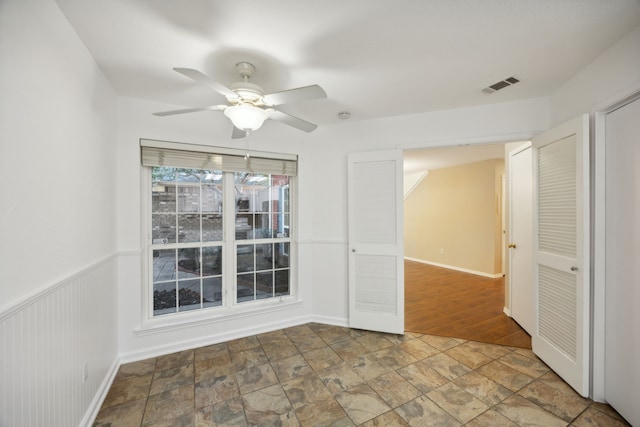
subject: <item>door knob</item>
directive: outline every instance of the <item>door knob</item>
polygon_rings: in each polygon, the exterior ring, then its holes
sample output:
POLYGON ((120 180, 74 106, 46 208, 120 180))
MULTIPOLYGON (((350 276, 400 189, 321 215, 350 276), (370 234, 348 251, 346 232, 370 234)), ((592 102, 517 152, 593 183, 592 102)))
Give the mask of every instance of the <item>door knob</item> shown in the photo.
POLYGON ((512 248, 514 249, 516 248, 516 244, 514 243, 510 243, 509 245, 508 243, 508 248, 512 248))
POLYGON ((573 266, 569 269, 572 271, 577 271, 578 269, 578 267, 574 266, 573 266))

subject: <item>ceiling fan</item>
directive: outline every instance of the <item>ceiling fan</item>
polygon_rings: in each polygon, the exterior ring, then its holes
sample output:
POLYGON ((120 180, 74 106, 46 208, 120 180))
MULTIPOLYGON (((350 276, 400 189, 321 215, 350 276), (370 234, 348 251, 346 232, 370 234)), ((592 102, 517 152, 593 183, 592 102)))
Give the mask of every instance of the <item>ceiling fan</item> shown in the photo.
POLYGON ((267 118, 281 122, 306 132, 310 132, 316 129, 317 125, 283 112, 278 109, 280 105, 313 99, 326 98, 326 93, 319 85, 313 85, 286 90, 265 95, 261 87, 248 81, 255 72, 255 68, 250 62, 240 62, 235 66, 243 81, 233 83, 230 88, 219 83, 197 70, 188 68, 174 68, 175 71, 184 75, 199 83, 204 85, 225 96, 229 105, 215 105, 152 113, 157 116, 163 116, 195 112, 220 110, 230 119, 234 126, 232 135, 233 139, 243 138, 252 132, 260 128, 267 118))

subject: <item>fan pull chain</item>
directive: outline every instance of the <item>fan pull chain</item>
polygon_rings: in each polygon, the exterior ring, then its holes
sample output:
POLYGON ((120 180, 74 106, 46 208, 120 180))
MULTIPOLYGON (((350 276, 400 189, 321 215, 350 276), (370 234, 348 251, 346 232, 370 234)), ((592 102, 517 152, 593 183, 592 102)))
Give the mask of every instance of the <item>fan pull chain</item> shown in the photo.
POLYGON ((249 166, 249 162, 250 158, 249 149, 250 138, 251 132, 247 131, 246 130, 245 145, 245 153, 244 158, 246 162, 247 160, 247 166, 249 166))

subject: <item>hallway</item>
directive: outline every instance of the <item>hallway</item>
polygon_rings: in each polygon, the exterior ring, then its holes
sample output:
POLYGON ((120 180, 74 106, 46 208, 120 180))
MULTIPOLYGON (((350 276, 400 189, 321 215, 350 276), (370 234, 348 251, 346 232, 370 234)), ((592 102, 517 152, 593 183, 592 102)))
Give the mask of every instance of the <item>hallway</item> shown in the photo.
POLYGON ((504 314, 504 278, 493 279, 412 261, 405 261, 405 330, 425 334, 437 335, 531 349, 531 338, 515 321, 504 314))

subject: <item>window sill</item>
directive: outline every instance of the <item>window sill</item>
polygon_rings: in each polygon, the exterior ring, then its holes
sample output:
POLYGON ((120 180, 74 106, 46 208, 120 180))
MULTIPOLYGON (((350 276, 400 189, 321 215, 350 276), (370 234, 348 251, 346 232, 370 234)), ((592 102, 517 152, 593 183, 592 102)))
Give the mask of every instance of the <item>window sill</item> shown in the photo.
POLYGON ((292 296, 288 296, 275 299, 270 299, 263 301, 257 301, 231 307, 218 307, 210 309, 193 312, 178 313, 145 320, 139 328, 134 329, 134 333, 138 336, 143 336, 183 329, 221 322, 289 309, 293 308, 302 304, 302 301, 292 296))

